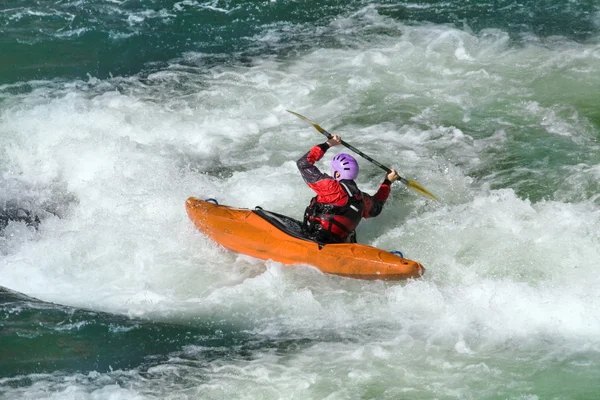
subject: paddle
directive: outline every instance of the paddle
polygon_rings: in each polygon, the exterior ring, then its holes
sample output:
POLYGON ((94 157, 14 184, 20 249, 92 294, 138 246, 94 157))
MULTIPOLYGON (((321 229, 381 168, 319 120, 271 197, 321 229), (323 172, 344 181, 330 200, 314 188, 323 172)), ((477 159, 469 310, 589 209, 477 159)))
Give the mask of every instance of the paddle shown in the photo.
MULTIPOLYGON (((399 180, 404 184, 418 192, 434 200, 439 201, 436 197, 415 181, 409 180, 399 176, 399 180)), ((390 173, 391 169, 385 166, 346 142, 343 140, 341 140, 341 144, 349 149, 353 151, 374 164, 388 173, 390 173)), ((312 125, 318 131, 329 139, 330 139, 334 136, 328 132, 320 126, 312 121, 306 117, 300 114, 290 110, 285 110, 290 113, 306 121, 312 125)))

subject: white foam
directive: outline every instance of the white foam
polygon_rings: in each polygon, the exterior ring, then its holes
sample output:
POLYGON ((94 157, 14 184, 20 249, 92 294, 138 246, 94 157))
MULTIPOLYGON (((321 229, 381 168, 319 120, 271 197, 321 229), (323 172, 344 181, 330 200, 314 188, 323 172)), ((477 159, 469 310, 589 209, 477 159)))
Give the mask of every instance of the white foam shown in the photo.
MULTIPOLYGON (((451 372, 440 397, 462 397, 453 381, 470 378, 473 369, 484 377, 501 373, 483 361, 495 347, 535 354, 556 344, 560 354, 573 354, 581 348, 596 348, 600 330, 598 261, 600 212, 589 193, 595 186, 583 176, 598 174, 592 159, 569 169, 572 180, 556 187, 545 201, 528 201, 517 189, 492 187, 505 184, 494 169, 497 154, 511 151, 510 145, 522 130, 541 127, 551 138, 566 138, 573 146, 590 144, 597 131, 584 117, 565 112, 564 106, 538 101, 531 80, 546 73, 539 68, 540 61, 563 68, 583 64, 598 73, 594 45, 508 46, 505 32, 489 31, 477 35, 443 26, 405 26, 369 13, 368 17, 404 33, 347 48, 319 49, 290 59, 258 61, 252 66, 219 66, 197 75, 174 68, 151 75, 143 84, 136 77, 62 84, 54 82, 35 83, 35 91, 18 96, 5 96, 0 124, 1 172, 34 192, 32 200, 42 208, 46 201, 66 204, 60 216, 45 218, 37 232, 21 223, 10 223, 0 262, 0 285, 48 301, 163 320, 192 321, 198 316, 233 322, 263 337, 335 338, 301 347, 288 356, 256 350, 254 360, 215 361, 197 368, 212 379, 195 385, 218 398, 240 392, 277 397, 296 390, 306 398, 349 397, 356 384, 336 385, 326 394, 315 383, 324 375, 330 382, 368 382, 388 376, 409 392, 422 386, 429 370, 451 372), (216 197, 221 203, 241 207, 260 206, 300 218, 312 194, 297 173, 294 161, 324 138, 310 126, 284 110, 296 110, 435 193, 443 201, 436 205, 397 183, 381 217, 360 224, 360 240, 382 248, 402 250, 406 257, 422 262, 427 270, 424 278, 401 283, 366 282, 326 275, 306 266, 289 267, 236 255, 215 245, 193 228, 184 211, 187 196, 216 197)), ((134 398, 146 392, 101 385, 91 393, 80 388, 86 383, 55 384, 61 398, 134 398)), ((362 159, 359 185, 373 194, 384 172, 362 159)), ((173 379, 186 366, 174 363, 177 368, 153 371, 173 379)), ((328 29, 362 29, 344 20, 328 29)), ((559 165, 541 172, 563 171, 559 165)), ((317 165, 326 170, 326 159, 317 165)))

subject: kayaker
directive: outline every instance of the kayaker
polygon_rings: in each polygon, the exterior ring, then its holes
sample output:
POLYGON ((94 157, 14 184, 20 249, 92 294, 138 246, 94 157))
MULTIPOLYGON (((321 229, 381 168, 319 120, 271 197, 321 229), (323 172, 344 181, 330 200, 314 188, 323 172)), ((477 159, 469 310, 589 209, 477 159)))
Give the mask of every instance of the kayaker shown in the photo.
POLYGON ((331 243, 356 242, 356 235, 355 230, 362 218, 375 217, 380 214, 391 190, 391 184, 400 177, 394 169, 388 173, 376 194, 372 196, 359 190, 354 180, 358 176, 359 168, 357 161, 351 155, 343 153, 336 155, 331 162, 331 170, 332 176, 321 172, 314 164, 321 159, 329 148, 341 144, 341 136, 335 135, 324 143, 315 146, 296 162, 304 181, 317 194, 311 201, 305 212, 303 223, 303 232, 309 237, 322 243, 331 243))

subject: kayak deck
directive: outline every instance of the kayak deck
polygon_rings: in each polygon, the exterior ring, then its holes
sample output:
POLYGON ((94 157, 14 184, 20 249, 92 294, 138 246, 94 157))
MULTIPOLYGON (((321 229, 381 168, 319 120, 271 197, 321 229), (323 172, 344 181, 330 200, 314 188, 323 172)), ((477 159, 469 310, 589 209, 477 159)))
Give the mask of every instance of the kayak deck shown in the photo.
POLYGON ((361 279, 400 280, 419 277, 425 272, 421 264, 392 253, 370 246, 353 243, 321 244, 303 237, 300 222, 290 217, 260 209, 252 210, 219 205, 192 197, 186 200, 186 209, 189 217, 199 230, 218 243, 231 250, 265 260, 270 259, 288 265, 301 264, 312 265, 326 273, 361 279))

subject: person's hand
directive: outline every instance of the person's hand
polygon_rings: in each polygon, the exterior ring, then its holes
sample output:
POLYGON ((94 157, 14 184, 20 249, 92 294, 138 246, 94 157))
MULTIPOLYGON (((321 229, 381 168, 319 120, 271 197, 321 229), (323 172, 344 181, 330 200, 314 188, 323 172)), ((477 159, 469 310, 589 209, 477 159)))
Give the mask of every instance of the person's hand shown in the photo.
POLYGON ((399 176, 397 172, 392 167, 390 174, 389 172, 386 176, 386 179, 393 183, 394 182, 399 178, 399 176))
POLYGON ((341 137, 337 135, 333 135, 333 137, 326 142, 330 147, 336 146, 340 144, 341 142, 341 137))

